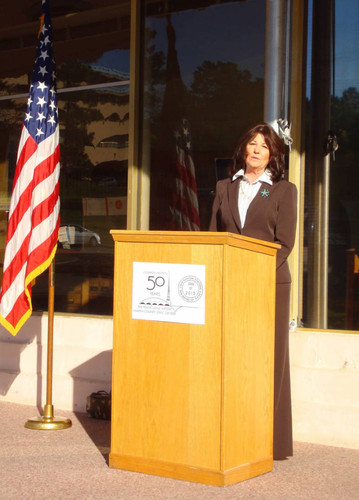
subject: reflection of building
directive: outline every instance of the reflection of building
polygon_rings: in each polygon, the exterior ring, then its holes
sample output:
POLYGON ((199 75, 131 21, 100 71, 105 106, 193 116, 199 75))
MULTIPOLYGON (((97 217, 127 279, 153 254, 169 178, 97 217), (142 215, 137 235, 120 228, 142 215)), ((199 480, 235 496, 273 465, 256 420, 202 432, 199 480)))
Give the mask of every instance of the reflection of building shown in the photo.
MULTIPOLYGON (((102 119, 88 123, 87 128, 88 134, 93 138, 91 146, 85 145, 84 150, 92 164, 96 165, 102 162, 115 161, 127 161, 128 155, 128 126, 129 114, 128 99, 120 100, 116 105, 113 101, 103 102, 99 102, 97 107, 102 119)), ((128 97, 129 91, 129 83, 130 74, 119 71, 111 70, 91 64, 91 68, 98 73, 104 75, 109 75, 122 84, 114 86, 107 86, 102 89, 97 89, 98 94, 102 93, 109 95, 118 95, 128 97)))
MULTIPOLYGON (((359 366, 355 341, 350 337, 351 350, 342 355, 340 350, 348 337, 340 332, 346 329, 346 249, 359 249, 358 198, 359 71, 347 72, 346 67, 358 68, 357 29, 352 20, 357 18, 358 6, 349 0, 339 2, 319 0, 265 1, 142 1, 89 0, 79 3, 52 0, 51 4, 55 38, 55 55, 58 73, 62 158, 61 191, 63 220, 70 224, 79 224, 99 234, 102 244, 98 249, 74 249, 59 252, 57 259, 57 312, 71 312, 76 323, 78 313, 112 315, 112 242, 108 232, 110 228, 151 229, 152 212, 158 207, 157 220, 164 217, 163 207, 155 202, 165 200, 173 181, 170 160, 173 155, 168 137, 172 135, 171 120, 162 116, 167 52, 166 14, 170 14, 175 33, 180 74, 190 96, 186 114, 191 124, 193 152, 202 228, 206 230, 216 176, 215 159, 230 158, 238 135, 252 122, 282 117, 292 121, 293 148, 288 155, 288 176, 299 189, 299 222, 296 246, 291 257, 293 329, 304 324, 312 333, 297 328, 292 344, 304 350, 312 343, 317 347, 315 367, 332 365, 328 359, 333 355, 324 339, 337 345, 338 365, 345 366, 345 386, 350 386, 359 366), (339 148, 334 157, 327 154, 328 130, 336 125, 339 148), (109 200, 121 200, 121 212, 107 210, 109 200), (130 84, 126 81, 131 57, 130 84), (344 19, 339 13, 344 11, 352 13, 344 19), (160 186, 154 186, 154 173, 160 186), (133 35, 130 40, 130 17, 133 35)), ((13 1, 7 5, 7 14, 0 21, 0 246, 4 248, 9 195, 28 86, 28 75, 32 70, 40 1, 13 1)), ((46 307, 46 279, 34 288, 34 308, 40 310, 46 307)), ((299 413, 309 401, 299 389, 298 376, 303 368, 296 366, 293 381, 295 394, 300 394, 299 413)), ((355 309, 353 331, 358 331, 358 288, 353 291, 355 309)), ((335 401, 327 402, 315 414, 320 421, 328 406, 335 407, 335 401)), ((90 325, 99 320, 94 318, 82 320, 90 325)), ((328 387, 324 384, 317 392, 325 393, 328 387)))

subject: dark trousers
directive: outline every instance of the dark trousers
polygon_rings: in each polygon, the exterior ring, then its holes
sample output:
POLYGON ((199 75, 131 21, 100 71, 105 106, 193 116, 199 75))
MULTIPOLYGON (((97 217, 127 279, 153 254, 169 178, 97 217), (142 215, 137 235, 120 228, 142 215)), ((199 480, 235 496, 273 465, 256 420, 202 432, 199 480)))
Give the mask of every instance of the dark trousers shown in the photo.
POLYGON ((275 352, 274 375, 274 423, 273 446, 273 455, 274 459, 281 459, 293 455, 292 426, 291 396, 290 379, 289 352, 289 319, 290 283, 276 284, 276 309, 275 332, 275 352))

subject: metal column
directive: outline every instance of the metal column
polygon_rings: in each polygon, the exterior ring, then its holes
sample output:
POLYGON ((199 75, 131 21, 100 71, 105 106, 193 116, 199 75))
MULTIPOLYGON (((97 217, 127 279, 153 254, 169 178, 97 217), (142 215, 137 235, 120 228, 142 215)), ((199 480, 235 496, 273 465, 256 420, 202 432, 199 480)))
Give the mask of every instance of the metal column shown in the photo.
POLYGON ((290 4, 290 0, 266 0, 266 26, 265 49, 265 78, 264 101, 264 121, 269 123, 281 117, 288 118, 282 114, 286 112, 288 83, 285 77, 288 73, 286 66, 288 56, 289 56, 287 20, 287 11, 290 4))

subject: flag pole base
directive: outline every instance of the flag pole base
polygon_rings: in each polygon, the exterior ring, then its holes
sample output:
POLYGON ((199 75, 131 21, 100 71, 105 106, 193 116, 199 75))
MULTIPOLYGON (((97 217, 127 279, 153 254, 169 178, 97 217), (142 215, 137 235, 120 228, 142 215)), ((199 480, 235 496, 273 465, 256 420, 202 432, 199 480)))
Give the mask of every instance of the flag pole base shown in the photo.
POLYGON ((42 416, 35 417, 26 421, 25 424, 25 428, 36 430, 59 430, 68 428, 72 426, 72 423, 70 419, 63 417, 58 417, 54 418, 53 409, 53 405, 45 405, 44 410, 44 415, 42 416))

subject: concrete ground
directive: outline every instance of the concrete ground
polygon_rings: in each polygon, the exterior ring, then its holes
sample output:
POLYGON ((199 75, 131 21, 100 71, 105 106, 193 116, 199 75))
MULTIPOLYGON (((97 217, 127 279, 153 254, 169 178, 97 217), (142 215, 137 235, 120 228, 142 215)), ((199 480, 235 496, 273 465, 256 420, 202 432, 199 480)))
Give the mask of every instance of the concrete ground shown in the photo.
POLYGON ((296 442, 294 448, 294 457, 284 461, 275 462, 273 472, 227 487, 218 487, 113 469, 108 467, 108 456, 110 449, 110 422, 90 418, 85 414, 72 413, 55 409, 55 417, 62 416, 72 419, 72 427, 65 430, 47 431, 29 430, 24 427, 25 422, 39 414, 37 408, 0 401, 0 500, 33 500, 41 498, 52 500, 123 500, 178 500, 246 499, 279 500, 335 500, 359 500, 359 450, 332 447, 296 442))

